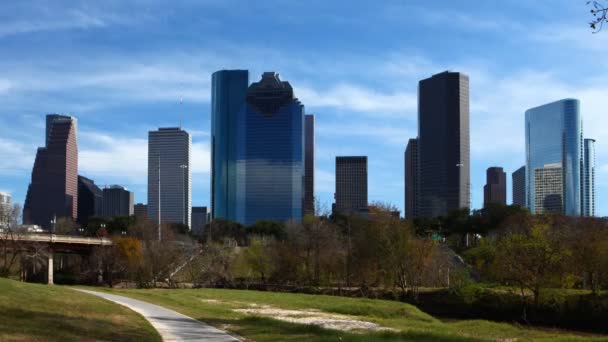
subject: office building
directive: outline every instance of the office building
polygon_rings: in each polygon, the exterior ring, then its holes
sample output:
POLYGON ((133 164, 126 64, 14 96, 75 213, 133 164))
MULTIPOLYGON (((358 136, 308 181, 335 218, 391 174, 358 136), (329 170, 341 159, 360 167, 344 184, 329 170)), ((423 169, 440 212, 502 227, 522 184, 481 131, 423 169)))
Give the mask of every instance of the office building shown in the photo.
POLYGON ((305 144, 304 171, 304 214, 309 214, 314 215, 315 213, 314 178, 315 162, 315 140, 314 129, 315 119, 314 115, 305 115, 305 138, 304 146, 305 144))
POLYGON ((113 185, 103 189, 103 196, 102 217, 128 217, 134 215, 134 194, 123 187, 118 185, 113 185))
POLYGON ((551 213, 563 213, 563 208, 564 204, 563 197, 563 178, 561 163, 556 163, 554 164, 548 164, 540 168, 536 168, 534 173, 535 201, 534 205, 536 214, 551 213))
POLYGON ((526 201, 525 203, 526 193, 526 184, 525 186, 526 177, 525 166, 519 167, 519 169, 512 173, 512 195, 513 205, 517 205, 521 207, 526 207, 526 201))
POLYGON ((583 202, 582 215, 585 216, 591 217, 595 216, 595 139, 584 139, 584 145, 583 180, 583 202))
POLYGON ((561 172, 559 179, 562 183, 559 187, 562 191, 560 197, 561 209, 560 213, 573 216, 579 216, 581 212, 581 187, 582 145, 582 122, 579 109, 580 105, 578 100, 572 99, 564 99, 527 110, 525 114, 526 164, 526 203, 532 214, 550 211, 554 212, 557 207, 557 194, 552 194, 544 189, 548 186, 551 192, 558 188, 551 183, 557 179, 556 173, 561 172), (535 184, 536 180, 541 175, 545 183, 540 187, 535 184), (536 193, 537 189, 542 189, 543 193, 536 193), (537 210, 539 203, 543 206, 537 210), (551 196, 548 204, 547 196, 551 196), (548 166, 550 170, 545 170, 548 166))
POLYGON ((148 217, 148 210, 147 205, 146 205, 142 203, 138 203, 134 205, 134 214, 137 219, 147 219, 148 217))
POLYGON ((367 156, 344 156, 342 157, 336 157, 336 179, 335 183, 336 187, 335 198, 335 211, 346 215, 351 214, 367 212, 368 206, 368 179, 367 156))
POLYGON ((506 173, 504 172, 502 167, 491 167, 487 169, 486 176, 486 184, 484 187, 484 208, 488 207, 491 203, 506 205, 506 173))
POLYGON ((190 165, 192 140, 190 134, 180 128, 161 128, 156 131, 149 132, 148 160, 148 218, 155 222, 178 223, 191 227, 191 169, 190 165))
POLYGON ((444 216, 455 210, 470 207, 470 149, 469 126, 469 77, 461 73, 446 71, 419 82, 418 99, 418 193, 417 214, 422 217, 433 217, 444 216))
POLYGON ((212 74, 211 113, 211 217, 236 221, 236 188, 237 184, 236 177, 236 146, 243 143, 236 138, 237 114, 244 108, 248 87, 248 70, 221 70, 212 74))
POLYGON ((405 160, 404 164, 405 190, 404 202, 405 204, 405 217, 410 220, 417 217, 418 178, 418 150, 417 139, 409 139, 405 152, 404 158, 405 160))
POLYGON ((46 116, 46 133, 45 146, 38 148, 33 168, 31 182, 28 188, 23 212, 24 224, 33 225, 38 225, 46 229, 51 228, 53 219, 64 217, 76 220, 78 212, 78 158, 77 135, 77 122, 75 118, 69 116, 52 114, 46 116))
POLYGON ((202 235, 204 229, 208 222, 208 212, 207 207, 192 207, 192 233, 197 236, 202 235))
POLYGON ((11 195, 7 193, 0 192, 0 230, 6 229, 10 228, 11 222, 11 212, 12 208, 11 201, 11 195))
POLYGON ((101 189, 90 179, 83 176, 78 176, 78 222, 83 226, 87 226, 89 218, 102 215, 103 193, 101 189))

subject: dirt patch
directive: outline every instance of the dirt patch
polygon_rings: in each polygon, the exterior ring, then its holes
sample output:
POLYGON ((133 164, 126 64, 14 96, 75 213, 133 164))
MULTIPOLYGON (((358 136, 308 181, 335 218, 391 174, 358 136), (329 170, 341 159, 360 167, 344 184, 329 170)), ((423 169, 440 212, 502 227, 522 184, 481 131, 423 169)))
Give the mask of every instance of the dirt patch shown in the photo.
POLYGON ((344 331, 355 331, 359 330, 372 331, 394 331, 394 329, 383 327, 375 323, 358 320, 346 315, 334 314, 327 313, 316 310, 289 310, 266 307, 261 308, 239 309, 233 310, 236 312, 266 317, 286 322, 319 326, 323 328, 344 331))
POLYGON ((212 303, 214 304, 221 303, 221 301, 213 299, 201 299, 202 302, 207 303, 212 303))

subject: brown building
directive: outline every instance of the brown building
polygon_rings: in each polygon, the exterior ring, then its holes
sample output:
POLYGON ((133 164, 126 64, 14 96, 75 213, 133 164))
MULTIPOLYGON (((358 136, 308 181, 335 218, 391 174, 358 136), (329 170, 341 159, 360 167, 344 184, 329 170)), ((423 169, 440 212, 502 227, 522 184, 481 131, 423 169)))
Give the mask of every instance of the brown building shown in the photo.
POLYGON ((340 213, 348 215, 353 214, 366 213, 368 210, 368 181, 367 156, 340 156, 336 158, 336 175, 335 210, 340 213))
POLYGON ((38 225, 48 229, 52 226, 51 221, 55 218, 68 217, 76 220, 78 211, 78 159, 77 136, 77 121, 74 117, 53 114, 46 117, 46 146, 38 148, 32 173, 32 179, 27 192, 24 208, 24 223, 38 225))
POLYGON ((487 178, 486 183, 484 187, 484 208, 488 206, 491 203, 501 204, 506 205, 506 173, 504 172, 502 167, 491 167, 487 169, 486 178, 487 178))
POLYGON ((305 128, 304 130, 305 134, 304 139, 305 143, 304 174, 304 214, 315 214, 314 180, 314 169, 315 165, 314 162, 315 150, 314 127, 315 119, 314 115, 305 115, 305 128))

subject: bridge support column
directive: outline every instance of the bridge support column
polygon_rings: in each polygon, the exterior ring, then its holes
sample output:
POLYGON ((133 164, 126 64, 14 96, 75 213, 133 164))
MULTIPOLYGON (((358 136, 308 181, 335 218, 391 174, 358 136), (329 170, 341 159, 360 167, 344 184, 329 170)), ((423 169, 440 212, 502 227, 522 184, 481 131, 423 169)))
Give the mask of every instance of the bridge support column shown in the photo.
POLYGON ((52 250, 50 250, 48 256, 48 261, 47 284, 49 285, 53 285, 54 283, 53 275, 54 273, 54 267, 53 263, 54 259, 54 254, 52 250))

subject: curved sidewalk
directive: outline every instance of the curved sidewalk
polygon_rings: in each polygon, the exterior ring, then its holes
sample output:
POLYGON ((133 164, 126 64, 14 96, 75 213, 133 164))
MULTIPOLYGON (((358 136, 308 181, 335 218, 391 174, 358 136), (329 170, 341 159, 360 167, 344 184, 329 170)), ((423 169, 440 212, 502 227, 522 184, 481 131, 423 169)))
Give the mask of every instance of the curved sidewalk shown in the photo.
POLYGON ((127 307, 145 317, 159 333, 164 341, 215 341, 220 342, 235 341, 239 340, 223 331, 217 329, 194 319, 163 307, 134 299, 126 297, 101 292, 79 289, 74 289, 78 291, 94 295, 127 307))

